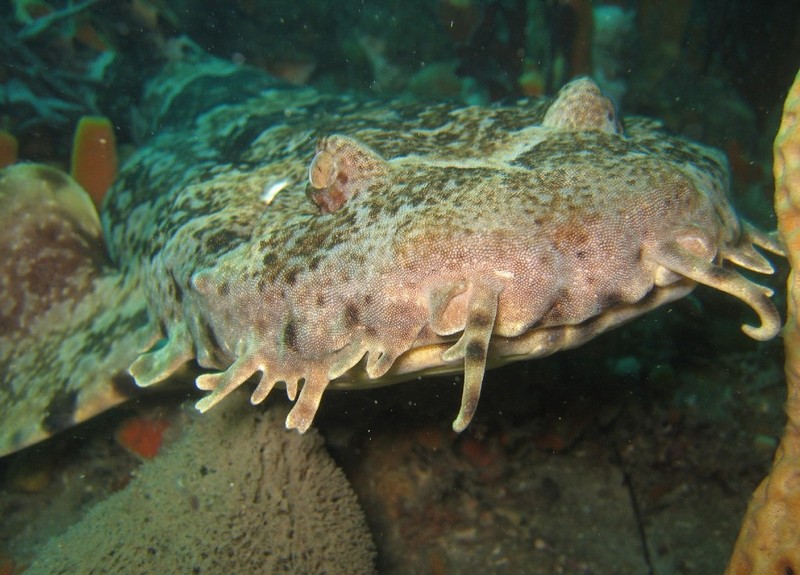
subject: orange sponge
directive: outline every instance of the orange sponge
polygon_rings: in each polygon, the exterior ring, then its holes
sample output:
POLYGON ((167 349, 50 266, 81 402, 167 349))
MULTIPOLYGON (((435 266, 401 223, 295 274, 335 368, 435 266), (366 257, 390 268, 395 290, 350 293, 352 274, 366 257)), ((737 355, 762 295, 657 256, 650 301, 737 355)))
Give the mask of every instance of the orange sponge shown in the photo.
POLYGON ((0 168, 2 168, 14 164, 18 158, 18 143, 15 137, 8 131, 0 129, 0 168))
POLYGON ((800 313, 800 216, 800 72, 786 98, 781 125, 774 145, 775 205, 778 218, 778 226, 792 269, 788 282, 788 315, 784 335, 786 358, 785 368, 788 391, 786 410, 788 421, 769 476, 759 486, 751 500, 727 571, 727 575, 789 574, 800 573, 800 454, 800 313))
POLYGON ((115 436, 119 444, 132 453, 146 459, 151 459, 157 455, 161 447, 164 433, 170 425, 166 419, 152 419, 141 417, 132 417, 122 422, 116 432, 115 436))
POLYGON ((71 175, 89 194, 97 207, 99 208, 106 193, 113 183, 117 173, 118 161, 116 146, 116 140, 112 124, 108 118, 96 116, 85 116, 79 121, 74 138, 71 163, 71 175))

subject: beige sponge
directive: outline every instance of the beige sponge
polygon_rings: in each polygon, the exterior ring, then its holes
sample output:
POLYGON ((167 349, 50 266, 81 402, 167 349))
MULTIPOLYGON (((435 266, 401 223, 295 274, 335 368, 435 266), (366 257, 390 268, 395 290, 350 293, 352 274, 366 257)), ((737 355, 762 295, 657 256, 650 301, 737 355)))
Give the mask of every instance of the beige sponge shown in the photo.
POLYGON ((361 509, 344 475, 325 451, 321 437, 312 429, 303 436, 284 429, 285 410, 274 408, 260 414, 243 397, 224 403, 205 415, 191 417, 182 437, 151 462, 143 464, 136 478, 122 491, 93 507, 81 522, 47 544, 26 574, 52 574, 265 573, 365 574, 374 572, 374 546, 361 509))

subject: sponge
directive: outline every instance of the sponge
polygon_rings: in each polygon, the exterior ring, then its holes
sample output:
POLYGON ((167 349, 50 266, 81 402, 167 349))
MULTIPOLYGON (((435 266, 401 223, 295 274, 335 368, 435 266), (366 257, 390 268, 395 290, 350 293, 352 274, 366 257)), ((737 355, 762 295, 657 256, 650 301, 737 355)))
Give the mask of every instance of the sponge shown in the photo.
POLYGON ((313 429, 302 435, 284 430, 285 409, 276 406, 261 414, 241 394, 237 401, 228 401, 203 416, 186 413, 189 423, 181 438, 145 464, 127 487, 91 509, 84 518, 61 536, 50 540, 26 573, 30 575, 49 574, 233 573, 264 574, 296 573, 365 574, 374 572, 374 546, 359 504, 344 475, 324 449, 322 438, 313 429))
POLYGON ((758 487, 751 500, 727 571, 727 575, 766 574, 789 574, 800 573, 800 458, 800 315, 800 197, 800 73, 798 73, 786 99, 780 128, 774 146, 775 205, 780 236, 785 245, 792 269, 788 282, 788 319, 783 332, 786 356, 785 368, 788 391, 786 409, 788 421, 769 476, 758 487))

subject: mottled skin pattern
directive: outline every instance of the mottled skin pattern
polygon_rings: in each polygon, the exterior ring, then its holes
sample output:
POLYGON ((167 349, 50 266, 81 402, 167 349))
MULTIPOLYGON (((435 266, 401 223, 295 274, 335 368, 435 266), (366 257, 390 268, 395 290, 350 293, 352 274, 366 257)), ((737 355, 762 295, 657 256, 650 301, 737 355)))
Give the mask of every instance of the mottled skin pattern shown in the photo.
POLYGON ((30 164, 17 166, 0 172, 0 213, 3 219, 0 236, 4 256, 0 260, 0 404, 0 453, 5 453, 37 441, 126 399, 135 386, 123 363, 135 360, 138 350, 153 343, 155 335, 136 276, 123 276, 114 268, 103 247, 99 221, 90 200, 83 190, 63 172, 49 167, 30 164))
POLYGON ((765 274, 773 270, 752 244, 780 253, 777 242, 738 219, 727 200, 728 167, 721 153, 670 135, 650 120, 621 119, 590 79, 580 79, 566 86, 555 101, 483 109, 396 102, 367 103, 279 86, 249 70, 217 62, 200 66, 181 63, 152 85, 149 104, 154 119, 144 129, 157 135, 130 159, 102 212, 104 235, 125 286, 140 285, 150 318, 145 341, 161 340, 139 358, 118 357, 142 387, 164 380, 193 358, 209 372, 197 378, 197 387, 212 392, 197 404, 204 411, 254 375, 261 375, 251 399, 260 403, 278 382, 297 400, 286 426, 307 430, 326 387, 366 386, 406 379, 419 373, 464 371, 464 393, 454 429, 466 428, 476 408, 485 367, 579 345, 597 334, 691 291, 697 281, 734 294, 758 313, 761 325, 743 327, 749 335, 763 340, 777 335, 779 320, 768 291, 721 264, 723 259, 765 274))

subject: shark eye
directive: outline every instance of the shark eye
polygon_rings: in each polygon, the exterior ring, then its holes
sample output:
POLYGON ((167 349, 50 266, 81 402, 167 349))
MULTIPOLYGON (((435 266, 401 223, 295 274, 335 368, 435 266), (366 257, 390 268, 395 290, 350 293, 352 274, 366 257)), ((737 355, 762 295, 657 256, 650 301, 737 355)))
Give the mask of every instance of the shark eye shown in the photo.
POLYGON ((324 150, 317 153, 313 160, 309 169, 309 182, 312 187, 316 189, 322 189, 327 188, 333 184, 337 177, 338 169, 335 157, 330 153, 324 150))
POLYGON ((337 211, 358 194, 369 188, 376 180, 388 172, 388 163, 382 157, 365 145, 349 137, 337 135, 333 135, 322 139, 318 142, 315 156, 310 165, 308 174, 309 184, 307 195, 323 214, 337 211))

